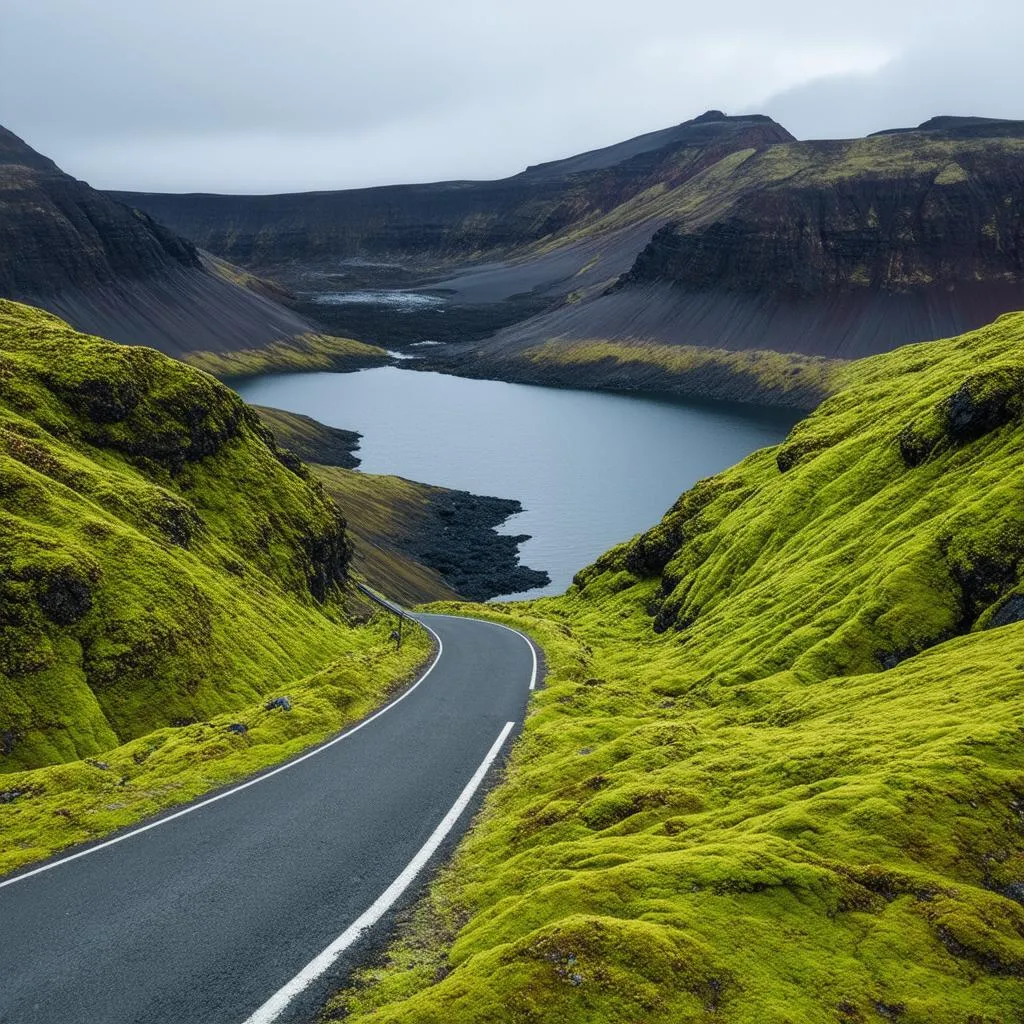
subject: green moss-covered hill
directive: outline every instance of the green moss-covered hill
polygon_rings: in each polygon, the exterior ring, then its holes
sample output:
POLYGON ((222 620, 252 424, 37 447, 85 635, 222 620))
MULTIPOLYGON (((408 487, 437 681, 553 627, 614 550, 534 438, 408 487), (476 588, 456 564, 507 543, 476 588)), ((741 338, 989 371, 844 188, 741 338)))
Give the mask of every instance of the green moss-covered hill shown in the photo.
POLYGON ((365 971, 364 984, 337 998, 357 1022, 636 1022, 1008 1024, 1024 1019, 1024 316, 1012 314, 976 332, 851 364, 833 395, 777 448, 762 451, 683 495, 661 523, 583 570, 566 596, 503 607, 503 619, 529 629, 546 647, 550 672, 537 697, 506 783, 491 795, 480 823, 384 968, 365 971))
POLYGON ((350 554, 344 521, 335 505, 296 457, 280 448, 254 411, 215 379, 147 348, 121 346, 80 334, 46 312, 0 300, 0 787, 5 821, 43 790, 62 788, 57 775, 44 784, 31 770, 102 755, 157 730, 199 722, 261 702, 314 673, 349 662, 354 690, 343 699, 378 695, 411 666, 389 654, 385 625, 354 627, 346 613, 343 594, 350 554))

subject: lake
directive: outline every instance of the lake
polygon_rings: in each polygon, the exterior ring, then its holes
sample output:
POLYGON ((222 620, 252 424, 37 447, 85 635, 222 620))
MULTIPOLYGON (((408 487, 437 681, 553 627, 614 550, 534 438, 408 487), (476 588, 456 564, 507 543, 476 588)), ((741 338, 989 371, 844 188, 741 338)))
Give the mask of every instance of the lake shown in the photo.
POLYGON ((790 411, 649 396, 565 390, 465 378, 385 366, 351 373, 298 373, 251 378, 236 385, 245 400, 304 414, 330 425, 359 431, 364 436, 358 454, 365 472, 393 474, 480 494, 518 498, 526 510, 508 521, 502 532, 532 535, 521 547, 521 562, 550 573, 552 585, 529 595, 563 592, 575 572, 609 548, 657 522, 679 495, 701 478, 723 470, 756 449, 779 442, 799 416, 790 411))

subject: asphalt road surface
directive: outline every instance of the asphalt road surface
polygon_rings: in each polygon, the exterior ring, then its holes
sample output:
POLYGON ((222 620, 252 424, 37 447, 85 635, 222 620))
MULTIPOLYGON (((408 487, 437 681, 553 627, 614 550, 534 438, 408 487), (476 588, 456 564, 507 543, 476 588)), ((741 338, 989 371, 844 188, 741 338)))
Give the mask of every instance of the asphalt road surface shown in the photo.
POLYGON ((154 826, 79 850, 0 881, 0 1024, 230 1024, 308 1021, 330 990, 383 943, 397 910, 410 903, 465 829, 518 731, 536 671, 535 652, 522 635, 487 622, 438 616, 419 617, 441 640, 441 653, 433 668, 397 701, 317 751, 209 802, 199 801, 184 813, 169 813, 154 826))

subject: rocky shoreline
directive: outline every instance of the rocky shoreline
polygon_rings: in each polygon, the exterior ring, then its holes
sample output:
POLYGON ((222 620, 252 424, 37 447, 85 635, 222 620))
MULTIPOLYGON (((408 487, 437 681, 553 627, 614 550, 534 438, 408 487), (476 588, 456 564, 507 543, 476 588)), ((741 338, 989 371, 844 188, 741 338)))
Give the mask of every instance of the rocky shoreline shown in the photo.
POLYGON ((420 529, 395 539, 416 559, 439 573, 456 592, 470 600, 485 601, 495 597, 519 593, 550 584, 550 577, 546 571, 533 569, 519 564, 519 545, 528 539, 530 535, 508 535, 495 532, 510 517, 524 510, 518 500, 476 495, 463 491, 432 487, 432 492, 420 529))
POLYGON ((496 529, 523 509, 518 500, 474 494, 390 476, 376 476, 353 471, 358 462, 359 433, 328 426, 306 416, 260 406, 257 411, 281 444, 304 460, 341 508, 353 539, 355 565, 395 599, 410 603, 459 598, 481 601, 545 586, 551 581, 547 572, 520 565, 519 546, 528 536, 500 534, 496 529))

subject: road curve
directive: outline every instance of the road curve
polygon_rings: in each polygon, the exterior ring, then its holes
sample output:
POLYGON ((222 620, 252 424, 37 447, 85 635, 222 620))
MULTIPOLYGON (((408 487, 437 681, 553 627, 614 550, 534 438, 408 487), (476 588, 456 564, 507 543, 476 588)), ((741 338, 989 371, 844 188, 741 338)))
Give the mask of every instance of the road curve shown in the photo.
POLYGON ((419 615, 442 643, 441 656, 422 681, 377 716, 295 763, 187 812, 75 858, 55 858, 51 868, 0 879, 0 1024, 236 1024, 307 1020, 326 995, 370 949, 380 947, 396 908, 411 902, 432 867, 447 855, 465 828, 519 728, 536 666, 534 650, 520 633, 481 620, 419 615), (390 909, 385 905, 403 882, 411 884, 390 909))

